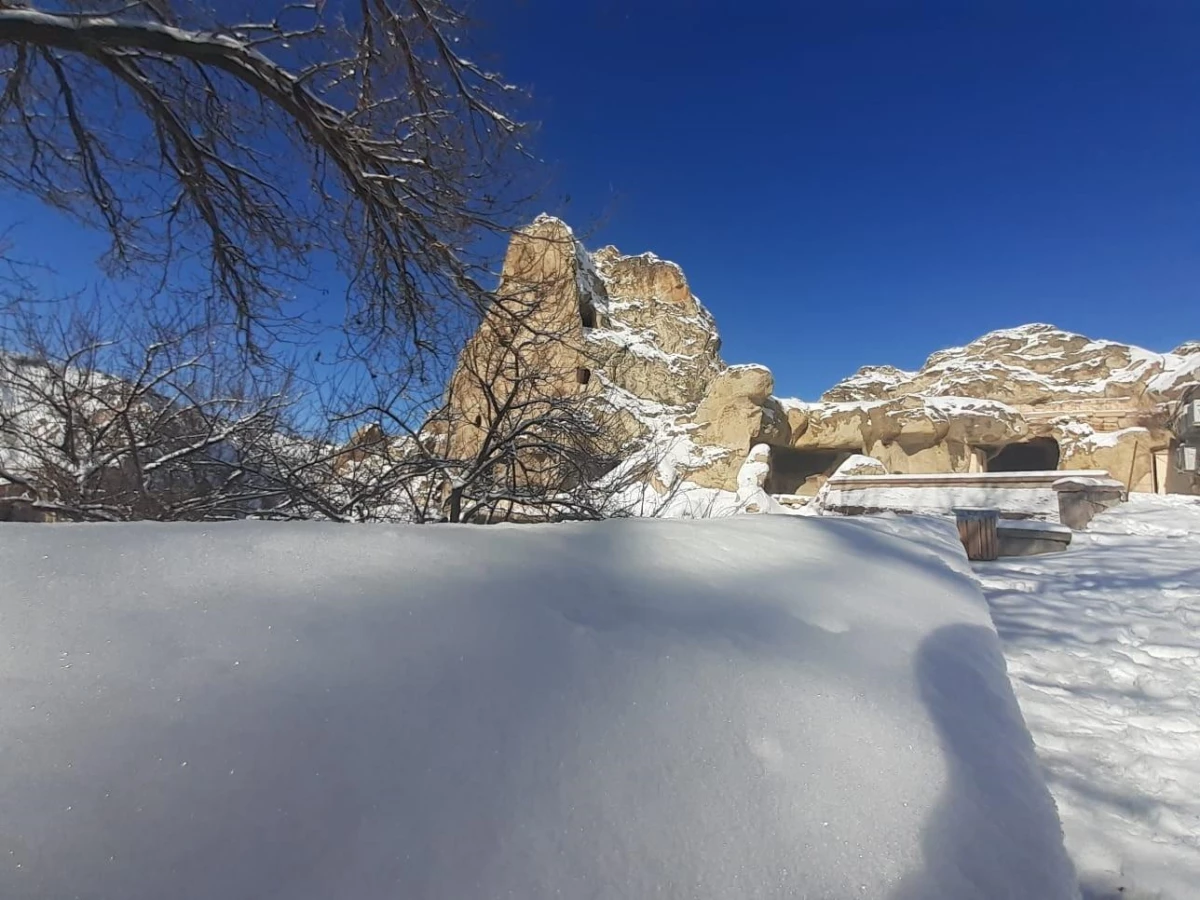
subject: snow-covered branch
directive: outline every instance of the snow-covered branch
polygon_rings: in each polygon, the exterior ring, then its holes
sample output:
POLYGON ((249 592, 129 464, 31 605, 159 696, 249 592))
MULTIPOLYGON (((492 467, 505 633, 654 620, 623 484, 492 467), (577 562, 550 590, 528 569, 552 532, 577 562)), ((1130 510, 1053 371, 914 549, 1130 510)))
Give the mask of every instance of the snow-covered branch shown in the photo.
POLYGON ((350 17, 324 3, 281 4, 255 22, 222 22, 218 12, 171 0, 107 4, 96 2, 0 4, 0 183, 33 194, 110 234, 110 262, 124 272, 142 272, 152 262, 174 277, 182 259, 208 271, 203 285, 177 285, 236 312, 249 337, 286 314, 293 287, 306 276, 315 252, 330 253, 347 277, 348 329, 356 340, 400 339, 414 353, 429 352, 448 309, 472 315, 487 302, 480 260, 466 251, 484 231, 506 230, 521 198, 511 179, 525 157, 511 113, 512 87, 459 53, 467 19, 446 0, 369 0, 350 17))

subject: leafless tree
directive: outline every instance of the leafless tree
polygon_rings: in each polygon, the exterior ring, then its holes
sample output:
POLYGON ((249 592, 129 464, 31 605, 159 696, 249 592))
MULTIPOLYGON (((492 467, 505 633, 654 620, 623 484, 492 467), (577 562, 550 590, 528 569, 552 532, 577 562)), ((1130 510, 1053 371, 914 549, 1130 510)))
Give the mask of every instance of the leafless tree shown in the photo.
POLYGON ((0 342, 0 486, 10 508, 17 503, 43 516, 89 521, 188 520, 237 517, 291 505, 291 486, 267 470, 245 465, 262 457, 262 448, 280 440, 291 403, 287 379, 249 370, 224 354, 210 329, 172 329, 168 325, 121 327, 118 316, 98 317, 96 306, 70 312, 57 305, 46 311, 27 304, 19 317, 6 316, 0 342))
POLYGON ((0 320, 0 493, 34 514, 93 521, 264 518, 423 522, 551 521, 654 514, 662 499, 644 486, 659 464, 656 448, 639 443, 620 410, 612 406, 598 373, 593 381, 569 332, 556 331, 535 307, 521 308, 510 297, 464 349, 445 388, 410 371, 388 379, 364 369, 352 372, 334 364, 341 376, 300 379, 295 367, 250 367, 211 324, 189 324, 186 316, 148 325, 141 317, 126 321, 104 303, 27 304, 0 320))
POLYGON ((445 512, 449 521, 481 521, 589 519, 602 518, 612 512, 607 502, 615 492, 615 485, 602 485, 601 479, 621 461, 610 414, 573 369, 567 372, 545 366, 544 335, 515 327, 510 337, 468 349, 462 356, 445 405, 426 427, 444 435, 441 468, 447 487, 445 512))
POLYGON ((454 0, 351 0, 248 3, 246 19, 231 18, 229 3, 209 7, 186 0, 0 0, 0 184, 39 198, 107 234, 111 245, 104 262, 114 274, 155 271, 176 297, 186 292, 224 321, 235 310, 244 336, 256 342, 272 327, 291 320, 290 292, 313 272, 336 264, 346 279, 347 316, 344 327, 364 355, 381 339, 395 340, 418 358, 446 334, 440 323, 450 309, 474 315, 488 298, 481 237, 506 228, 519 194, 511 177, 524 153, 511 112, 514 88, 468 57, 469 22, 454 0))
POLYGON ((654 465, 648 453, 643 464, 618 466, 636 446, 627 421, 606 401, 598 375, 594 381, 574 331, 524 296, 497 295, 480 330, 467 342, 441 389, 423 392, 410 375, 397 380, 373 379, 369 390, 358 384, 344 394, 356 403, 328 416, 329 421, 355 422, 359 427, 352 438, 337 444, 330 468, 331 495, 352 503, 367 518, 399 518, 417 521, 481 522, 595 519, 623 513, 623 499, 654 465), (375 401, 363 403, 373 388, 375 401))

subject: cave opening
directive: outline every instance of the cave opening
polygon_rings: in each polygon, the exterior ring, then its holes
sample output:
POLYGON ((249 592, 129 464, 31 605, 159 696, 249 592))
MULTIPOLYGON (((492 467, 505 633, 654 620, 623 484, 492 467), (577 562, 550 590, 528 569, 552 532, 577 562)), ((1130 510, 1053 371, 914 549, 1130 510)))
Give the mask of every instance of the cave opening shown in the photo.
POLYGON ((591 300, 582 296, 580 298, 580 314, 582 325, 585 329, 593 329, 597 327, 598 321, 597 311, 591 300))
POLYGON ((846 451, 800 450, 785 447, 771 446, 769 461, 770 470, 766 483, 766 491, 771 494, 794 494, 808 496, 814 495, 827 478, 853 453, 846 451))
POLYGON ((995 452, 989 452, 986 470, 990 472, 1013 472, 1052 471, 1058 468, 1061 455, 1060 446, 1054 438, 1043 437, 1006 445, 995 452))

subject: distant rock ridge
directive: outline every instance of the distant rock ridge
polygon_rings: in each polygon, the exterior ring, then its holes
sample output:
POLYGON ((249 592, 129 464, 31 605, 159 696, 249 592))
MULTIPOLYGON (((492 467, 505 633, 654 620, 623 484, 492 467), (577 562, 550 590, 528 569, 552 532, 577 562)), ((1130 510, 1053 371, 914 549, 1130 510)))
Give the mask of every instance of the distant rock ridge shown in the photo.
POLYGON ((1156 353, 1131 345, 1105 340, 1095 340, 1041 323, 990 332, 964 346, 934 352, 921 369, 911 373, 888 366, 866 366, 822 395, 822 400, 836 402, 881 399, 908 394, 981 397, 1028 405, 1074 397, 1137 398, 1147 394, 1153 401, 1176 399, 1181 388, 1196 379, 1197 368, 1192 357, 1200 352, 1200 342, 1189 342, 1171 353, 1156 353))
POLYGON ((903 473, 974 471, 1021 465, 1016 450, 1004 455, 1006 446, 1023 445, 1030 460, 1039 447, 1048 468, 1104 468, 1134 491, 1194 491, 1196 480, 1176 472, 1170 457, 1174 442, 1173 419, 1184 394, 1200 382, 1200 351, 1192 341, 1167 354, 1113 341, 1092 339, 1042 322, 990 332, 964 346, 936 351, 918 371, 909 372, 889 366, 866 366, 825 392, 819 403, 805 405, 811 426, 803 433, 791 435, 793 446, 857 448, 881 460, 892 471, 903 473))

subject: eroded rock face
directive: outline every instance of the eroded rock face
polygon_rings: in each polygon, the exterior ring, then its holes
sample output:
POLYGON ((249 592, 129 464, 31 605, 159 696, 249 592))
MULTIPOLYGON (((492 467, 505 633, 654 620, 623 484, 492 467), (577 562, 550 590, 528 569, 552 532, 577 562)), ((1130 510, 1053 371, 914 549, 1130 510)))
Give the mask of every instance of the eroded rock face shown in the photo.
POLYGON ((447 391, 448 419, 444 424, 448 451, 453 457, 473 457, 496 418, 496 403, 489 398, 513 395, 518 404, 540 397, 596 396, 601 386, 590 378, 593 366, 584 333, 584 321, 594 321, 604 314, 605 298, 589 262, 568 226, 552 217, 541 217, 513 237, 508 247, 495 302, 460 355, 447 391))
POLYGON ((588 336, 592 348, 603 360, 603 371, 616 384, 639 397, 670 405, 694 404, 700 400, 713 377, 724 367, 719 355, 720 342, 713 318, 692 293, 679 266, 649 254, 622 256, 615 248, 606 247, 592 258, 607 295, 609 315, 604 327, 592 330, 588 336))
MULTIPOLYGON (((568 384, 600 375, 610 383, 638 397, 673 407, 698 403, 713 377, 725 367, 719 355, 720 342, 713 317, 692 293, 679 266, 651 255, 625 256, 611 246, 591 255, 562 221, 544 215, 514 237, 507 252, 498 295, 531 307, 530 326, 548 336, 540 358, 547 371, 561 371, 568 384)), ((494 346, 503 336, 495 314, 486 319, 471 343, 494 346)))
MULTIPOLYGON (((513 383, 511 372, 535 373, 527 392, 582 400, 592 405, 617 451, 653 441, 657 431, 676 432, 678 420, 688 420, 712 382, 725 368, 719 354, 720 342, 713 318, 692 293, 679 266, 648 254, 626 256, 609 246, 591 255, 562 221, 543 215, 513 237, 507 252, 495 303, 462 353, 448 390, 451 453, 469 456, 482 440, 491 418, 483 382, 493 383, 502 392, 513 383)), ((742 458, 750 445, 736 446, 742 458)))
MULTIPOLYGON (((793 429, 791 445, 796 449, 862 452, 884 459, 927 460, 913 469, 898 469, 903 472, 960 471, 956 469, 937 468, 953 457, 967 467, 966 454, 952 452, 952 446, 1000 446, 1025 438, 1029 432, 1028 425, 1018 411, 1001 403, 963 398, 907 396, 857 403, 851 402, 811 404, 805 411, 804 428, 793 429), (945 447, 945 452, 933 455, 920 452, 935 447, 945 447)), ((961 468, 965 471, 982 469, 961 468)))

